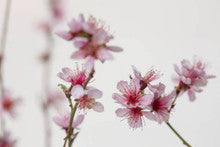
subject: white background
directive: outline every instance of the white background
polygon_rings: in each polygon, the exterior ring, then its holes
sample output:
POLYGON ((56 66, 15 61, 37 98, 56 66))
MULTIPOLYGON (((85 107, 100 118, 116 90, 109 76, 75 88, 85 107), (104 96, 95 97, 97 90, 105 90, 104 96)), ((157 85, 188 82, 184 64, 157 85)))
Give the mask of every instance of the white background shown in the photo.
MULTIPOLYGON (((71 1, 66 1, 67 9, 67 17, 57 29, 65 29, 67 21, 76 16, 81 12, 87 15, 92 14, 96 17, 104 20, 116 38, 110 43, 124 47, 124 52, 115 55, 115 60, 104 64, 97 62, 95 78, 93 85, 100 89, 104 92, 103 99, 101 100, 105 107, 105 112, 100 114, 92 111, 86 115, 86 119, 82 125, 80 134, 73 146, 80 147, 120 147, 124 146, 129 147, 145 147, 149 146, 154 147, 163 147, 161 146, 178 147, 183 146, 182 143, 165 124, 159 125, 153 121, 146 120, 146 125, 141 129, 133 130, 129 128, 126 122, 116 117, 115 110, 120 106, 114 103, 112 99, 112 93, 117 92, 116 85, 119 80, 128 80, 128 76, 132 72, 131 65, 135 65, 140 71, 144 72, 148 69, 153 66, 164 74, 161 79, 167 86, 167 93, 175 86, 171 81, 171 75, 174 74, 173 63, 179 63, 183 58, 192 59, 193 55, 197 55, 201 57, 211 65, 208 72, 217 76, 217 78, 210 81, 201 94, 197 94, 197 98, 195 102, 190 102, 185 94, 178 99, 174 112, 172 113, 170 121, 189 143, 194 147, 216 147, 220 146, 220 106, 220 79, 220 0, 214 0, 134 0, 73 0, 71 1)), ((36 28, 39 21, 46 19, 47 13, 46 1, 42 0, 12 0, 12 8, 4 69, 5 82, 8 88, 13 91, 14 95, 23 97, 23 104, 18 110, 19 116, 17 120, 7 119, 7 128, 12 131, 14 136, 18 139, 17 147, 42 147, 44 137, 43 122, 39 105, 39 98, 42 88, 42 67, 38 61, 38 56, 42 51, 45 43, 44 37, 36 28)), ((62 68, 66 66, 74 68, 75 64, 69 57, 71 53, 75 50, 72 44, 61 39, 54 35, 56 42, 56 46, 53 58, 51 86, 55 87, 63 81, 58 79, 56 75, 62 68)), ((59 147, 63 145, 64 132, 53 123, 53 134, 52 147, 59 147)), ((3 12, 6 0, 0 0, 0 22, 2 27, 3 12)))

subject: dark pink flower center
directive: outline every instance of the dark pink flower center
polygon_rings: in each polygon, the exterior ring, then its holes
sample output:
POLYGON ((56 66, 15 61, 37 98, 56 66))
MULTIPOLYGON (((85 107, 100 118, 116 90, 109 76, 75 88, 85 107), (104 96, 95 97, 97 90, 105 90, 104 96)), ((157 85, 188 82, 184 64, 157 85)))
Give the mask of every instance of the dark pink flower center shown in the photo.
POLYGON ((4 109, 6 110, 10 110, 12 108, 13 104, 13 102, 9 99, 4 99, 2 103, 4 109))

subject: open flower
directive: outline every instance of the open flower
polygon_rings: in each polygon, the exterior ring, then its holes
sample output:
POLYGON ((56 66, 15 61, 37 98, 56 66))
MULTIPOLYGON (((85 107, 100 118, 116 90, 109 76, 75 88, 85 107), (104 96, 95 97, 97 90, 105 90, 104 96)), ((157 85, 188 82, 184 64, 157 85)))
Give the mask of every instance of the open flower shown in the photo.
POLYGON ((77 67, 75 71, 73 71, 69 68, 68 67, 62 68, 62 72, 60 72, 56 75, 59 77, 63 80, 72 84, 73 85, 83 85, 83 84, 88 78, 89 74, 91 70, 91 67, 87 66, 82 66, 82 67, 81 71, 77 65, 77 67))
POLYGON ((142 108, 147 106, 147 105, 151 103, 152 99, 152 97, 150 95, 146 94, 143 93, 140 88, 140 83, 138 79, 137 78, 133 78, 130 82, 129 86, 127 81, 120 81, 117 85, 117 87, 122 94, 122 95, 115 93, 113 95, 113 99, 117 101, 116 102, 123 105, 123 106, 132 107, 138 107, 136 106, 142 107, 142 108))
POLYGON ((10 133, 8 132, 4 132, 3 136, 1 137, 0 138, 0 147, 14 147, 16 142, 16 140, 12 140, 10 137, 10 133))
POLYGON ((163 121, 168 122, 170 114, 170 109, 172 105, 173 99, 175 95, 175 91, 168 95, 165 95, 164 93, 165 85, 164 85, 160 83, 157 87, 158 91, 157 89, 152 96, 153 97, 153 101, 151 103, 148 107, 148 110, 149 108, 151 112, 149 112, 145 113, 145 115, 148 119, 156 121, 161 124, 163 121))
POLYGON ((143 127, 144 123, 144 118, 143 116, 149 115, 147 114, 151 112, 146 111, 146 109, 139 107, 135 107, 133 108, 120 108, 116 110, 116 115, 119 117, 123 117, 127 118, 128 122, 128 123, 130 127, 135 129, 136 128, 143 127))
POLYGON ((92 16, 91 15, 87 21, 81 13, 78 18, 79 19, 71 19, 73 20, 68 23, 68 25, 70 29, 69 31, 63 31, 57 32, 57 35, 64 39, 68 41, 73 41, 76 48, 78 48, 78 51, 74 52, 71 57, 71 58, 76 59, 80 59, 89 58, 90 61, 99 60, 102 62, 113 59, 113 58, 112 54, 108 51, 119 52, 123 50, 120 47, 107 45, 108 42, 113 39, 113 36, 111 35, 105 30, 103 25, 96 19, 92 16))
MULTIPOLYGON (((54 122, 63 129, 67 131, 68 131, 69 124, 70 120, 70 113, 68 113, 62 116, 54 116, 53 119, 54 122)), ((77 129, 79 125, 83 122, 84 118, 84 115, 78 115, 75 119, 72 124, 72 129, 77 129)))
POLYGON ((102 112, 104 111, 104 107, 100 102, 96 102, 96 99, 98 99, 102 97, 102 92, 99 90, 92 87, 87 87, 86 91, 82 86, 78 85, 77 85, 73 87, 71 91, 72 98, 74 98, 76 102, 78 102, 79 103, 78 108, 84 110, 84 111, 88 109, 92 109, 97 112, 102 112))
POLYGON ((150 83, 151 82, 155 80, 159 79, 160 75, 156 70, 153 69, 149 70, 143 77, 141 74, 137 69, 135 66, 132 66, 133 71, 135 78, 136 78, 140 80, 141 90, 145 89, 150 83))
POLYGON ((0 118, 3 114, 7 114, 7 113, 11 115, 13 117, 17 116, 16 115, 16 113, 15 109, 17 106, 21 101, 21 99, 20 98, 14 99, 12 98, 10 93, 9 92, 5 92, 4 97, 0 99, 0 115, 1 113, 0 118))
POLYGON ((195 92, 202 92, 201 86, 202 87, 203 87, 207 85, 208 79, 215 78, 215 76, 211 75, 207 75, 206 70, 206 66, 208 65, 204 63, 200 60, 198 60, 195 56, 194 58, 194 62, 192 63, 188 60, 183 60, 181 63, 181 68, 180 68, 176 65, 174 65, 174 68, 178 76, 174 78, 175 82, 176 82, 179 84, 177 88, 181 91, 179 92, 183 92, 187 91, 189 98, 192 101, 194 101, 196 97, 195 96, 195 92))

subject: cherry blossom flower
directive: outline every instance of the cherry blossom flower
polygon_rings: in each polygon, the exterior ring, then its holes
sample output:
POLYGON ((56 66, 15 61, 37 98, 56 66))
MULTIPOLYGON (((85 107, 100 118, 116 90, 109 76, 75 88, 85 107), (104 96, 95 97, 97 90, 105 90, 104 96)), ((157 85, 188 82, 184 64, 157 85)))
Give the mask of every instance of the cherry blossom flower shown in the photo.
POLYGON ((141 90, 140 83, 138 79, 137 78, 133 78, 130 82, 129 86, 127 81, 120 81, 117 85, 117 87, 122 94, 122 95, 115 93, 113 95, 113 99, 117 101, 116 102, 123 105, 123 106, 132 107, 136 107, 138 106, 143 108, 147 106, 147 105, 151 103, 152 99, 151 95, 145 94, 141 90))
POLYGON ((83 66, 82 67, 81 71, 77 65, 77 67, 75 71, 73 71, 69 68, 68 67, 62 68, 62 72, 60 72, 56 75, 59 77, 63 80, 72 84, 73 85, 83 85, 83 84, 88 78, 89 74, 91 70, 91 67, 87 67, 83 66))
MULTIPOLYGON (((54 122, 63 129, 67 131, 68 131, 69 124, 70 120, 70 113, 67 113, 67 114, 60 116, 54 116, 53 119, 54 122)), ((72 129, 77 129, 79 125, 83 122, 84 118, 84 115, 78 115, 75 119, 72 124, 72 129)))
POLYGON ((73 87, 71 91, 72 98, 76 100, 75 101, 79 103, 78 108, 85 111, 88 109, 92 109, 97 112, 102 112, 104 111, 104 107, 100 102, 96 102, 96 98, 97 99, 101 98, 103 94, 102 93, 101 91, 95 88, 91 87, 87 87, 86 91, 82 86, 78 85, 77 85, 73 87))
POLYGON ((145 115, 148 119, 157 121, 157 122, 161 124, 163 121, 168 122, 170 114, 170 109, 172 105, 173 99, 176 94, 175 91, 168 95, 166 95, 164 94, 165 86, 164 84, 159 83, 156 87, 157 90, 155 90, 153 96, 152 94, 153 100, 149 106, 148 105, 148 110, 149 108, 151 112, 149 112, 145 113, 145 115))
POLYGON ((181 68, 180 68, 176 65, 174 65, 174 68, 178 76, 173 78, 173 80, 179 84, 177 88, 181 93, 187 91, 190 101, 194 101, 196 97, 195 94, 195 92, 202 92, 201 86, 202 87, 203 87, 207 85, 208 81, 208 79, 214 78, 216 77, 212 75, 208 75, 206 72, 206 68, 207 64, 203 63, 200 59, 199 61, 198 58, 194 57, 194 60, 192 64, 189 60, 185 60, 185 58, 181 63, 181 68))
POLYGON ((144 123, 144 118, 142 117, 149 113, 151 112, 146 111, 146 109, 139 107, 134 107, 132 108, 120 108, 116 110, 116 115, 119 117, 123 117, 127 118, 128 122, 128 123, 130 127, 135 129, 136 128, 143 127, 144 123))
POLYGON ((9 92, 5 92, 5 93, 4 97, 0 99, 0 115, 1 113, 0 118, 3 114, 7 114, 7 113, 11 115, 13 117, 17 116, 16 115, 16 113, 15 109, 17 106, 21 101, 21 99, 20 98, 14 99, 12 98, 10 93, 9 92))
POLYGON ((70 29, 69 31, 61 31, 57 32, 57 35, 64 39, 68 41, 73 41, 76 48, 78 48, 78 51, 74 52, 71 57, 71 58, 76 59, 81 59, 88 58, 89 61, 99 60, 102 62, 113 59, 112 55, 109 51, 117 52, 121 52, 122 50, 120 47, 107 45, 108 42, 113 39, 113 36, 108 33, 105 29, 103 25, 96 19, 93 17, 91 15, 87 21, 81 13, 78 18, 79 19, 71 19, 73 20, 68 23, 68 25, 70 29))
POLYGON ((139 79, 140 81, 141 86, 141 90, 145 89, 150 83, 151 82, 155 80, 159 79, 160 75, 161 74, 157 72, 157 71, 153 69, 149 70, 143 77, 141 74, 137 69, 135 66, 132 66, 133 71, 135 78, 139 79))
POLYGON ((10 133, 9 132, 5 132, 1 138, 0 136, 0 147, 15 147, 16 140, 12 140, 10 137, 10 133))

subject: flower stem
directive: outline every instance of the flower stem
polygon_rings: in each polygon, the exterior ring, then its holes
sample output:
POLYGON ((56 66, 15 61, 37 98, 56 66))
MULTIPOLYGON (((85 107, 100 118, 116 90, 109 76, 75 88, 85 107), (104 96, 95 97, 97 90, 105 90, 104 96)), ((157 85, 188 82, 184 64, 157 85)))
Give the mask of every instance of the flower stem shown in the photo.
POLYGON ((183 138, 171 125, 169 122, 166 123, 170 129, 174 132, 183 143, 185 145, 188 147, 191 147, 191 145, 185 140, 183 138))
MULTIPOLYGON (((71 98, 70 99, 71 95, 69 93, 67 96, 69 103, 69 104, 71 108, 70 120, 68 130, 68 134, 66 138, 65 137, 64 147, 66 146, 66 139, 68 139, 68 147, 71 147, 73 142, 76 138, 79 132, 77 132, 73 138, 71 137, 73 133, 72 126, 72 125, 74 118, 77 108, 77 107, 79 103, 77 101, 74 106, 73 108, 73 106, 71 98)), ((90 73, 88 79, 84 82, 83 87, 85 90, 87 86, 87 85, 91 79, 92 79, 95 72, 94 68, 93 68, 90 73)), ((71 91, 72 85, 69 90, 67 91, 71 91)))
MULTIPOLYGON (((2 67, 4 55, 6 43, 8 31, 8 27, 10 14, 11 4, 11 0, 7 0, 6 3, 6 7, 4 17, 3 28, 1 36, 0 47, 0 82, 1 98, 5 97, 4 96, 4 90, 3 73, 3 67, 2 67)), ((1 116, 0 123, 0 135, 4 132, 5 124, 5 122, 3 118, 1 116)))

